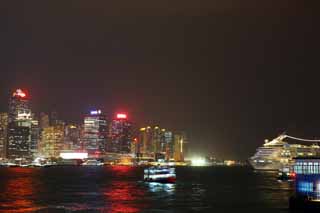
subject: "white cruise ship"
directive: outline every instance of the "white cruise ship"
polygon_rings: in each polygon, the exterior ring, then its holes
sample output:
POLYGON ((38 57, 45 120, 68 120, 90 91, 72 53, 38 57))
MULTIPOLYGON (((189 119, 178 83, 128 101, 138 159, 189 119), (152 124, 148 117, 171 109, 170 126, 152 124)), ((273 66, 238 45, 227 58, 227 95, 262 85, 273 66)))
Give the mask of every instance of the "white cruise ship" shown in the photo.
POLYGON ((286 135, 281 135, 271 141, 265 141, 265 144, 257 149, 257 151, 249 160, 250 165, 256 170, 278 170, 287 165, 291 165, 293 157, 304 156, 314 156, 320 154, 320 146, 315 143, 320 142, 320 140, 308 140, 294 137, 286 135), (314 144, 310 145, 294 144, 290 144, 284 141, 285 138, 290 138, 296 140, 307 142, 311 142, 314 144))

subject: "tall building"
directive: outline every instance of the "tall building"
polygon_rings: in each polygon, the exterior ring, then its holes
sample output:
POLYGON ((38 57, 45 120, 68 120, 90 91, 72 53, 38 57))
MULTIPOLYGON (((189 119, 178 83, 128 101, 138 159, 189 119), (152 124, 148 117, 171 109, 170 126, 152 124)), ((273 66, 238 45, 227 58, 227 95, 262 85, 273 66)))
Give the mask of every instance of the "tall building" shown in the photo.
POLYGON ((147 127, 140 128, 140 130, 138 140, 140 153, 146 156, 147 155, 151 154, 153 152, 152 137, 152 128, 149 126, 147 127))
POLYGON ((167 154, 167 149, 166 151, 167 146, 166 145, 165 134, 166 130, 164 129, 160 129, 160 127, 159 126, 155 126, 153 129, 153 134, 152 143, 154 147, 154 149, 153 151, 155 156, 155 160, 163 159, 168 159, 167 154))
POLYGON ((105 150, 107 141, 107 123, 106 116, 100 111, 102 110, 97 110, 95 111, 91 111, 89 115, 86 115, 84 119, 83 136, 82 140, 83 148, 88 151, 89 155, 94 155, 97 153, 103 153, 107 150, 105 150))
POLYGON ((32 123, 32 116, 30 104, 30 101, 26 93, 20 89, 17 89, 12 95, 9 101, 8 126, 7 152, 7 157, 11 159, 18 158, 30 158, 31 129, 32 123))
POLYGON ((8 113, 0 113, 0 158, 2 158, 6 157, 6 153, 7 137, 8 118, 8 113))
POLYGON ((31 123, 31 127, 30 132, 31 136, 30 147, 30 154, 34 157, 36 157, 38 153, 38 148, 40 140, 40 132, 39 121, 37 120, 32 120, 31 123))
MULTIPOLYGON (((134 137, 136 138, 133 138, 131 145, 131 153, 138 157, 140 156, 140 144, 138 142, 138 138, 134 137)), ((135 135, 134 133, 133 135, 135 135)))
POLYGON ((49 119, 50 123, 50 126, 54 126, 58 124, 59 120, 58 119, 58 113, 56 111, 52 111, 50 114, 50 121, 49 119))
POLYGON ((61 151, 63 150, 64 146, 64 126, 62 125, 57 125, 53 126, 47 127, 42 130, 42 133, 41 140, 39 148, 42 156, 47 157, 55 157, 55 158, 59 157, 61 151))
POLYGON ((23 126, 11 125, 9 123, 8 130, 8 137, 7 154, 7 158, 11 159, 22 158, 30 158, 30 128, 28 127, 23 126))
POLYGON ((47 114, 43 112, 41 112, 40 115, 39 123, 39 127, 41 130, 50 126, 49 118, 48 114, 47 114))
POLYGON ((8 123, 11 123, 19 121, 27 120, 31 119, 31 111, 30 100, 25 92, 20 89, 17 89, 12 95, 10 98, 9 102, 9 106, 8 123))
POLYGON ((158 126, 153 126, 155 127, 146 126, 148 127, 140 128, 140 130, 138 140, 140 151, 144 156, 152 156, 156 158, 161 155, 165 157, 167 150, 168 146, 167 145, 170 141, 169 136, 172 136, 169 134, 166 135, 166 130, 162 129, 158 126))
POLYGON ((80 138, 81 128, 74 124, 68 124, 70 125, 66 125, 65 130, 65 149, 72 150, 76 149, 80 149, 80 138))
POLYGON ((133 126, 132 124, 128 119, 126 114, 117 114, 115 119, 112 120, 110 124, 109 135, 109 139, 110 139, 109 143, 107 147, 108 152, 117 153, 123 153, 121 154, 131 153, 131 146, 133 142, 133 126))
POLYGON ((167 160, 173 159, 174 157, 174 142, 173 133, 170 131, 164 131, 164 141, 166 142, 164 142, 166 157, 167 160))
POLYGON ((175 161, 184 161, 185 149, 186 148, 185 146, 187 142, 186 134, 182 132, 178 133, 175 133, 174 136, 174 156, 173 156, 175 161))
POLYGON ((152 143, 153 147, 152 149, 154 153, 159 153, 161 150, 161 146, 162 132, 159 126, 155 126, 153 129, 152 136, 152 143))

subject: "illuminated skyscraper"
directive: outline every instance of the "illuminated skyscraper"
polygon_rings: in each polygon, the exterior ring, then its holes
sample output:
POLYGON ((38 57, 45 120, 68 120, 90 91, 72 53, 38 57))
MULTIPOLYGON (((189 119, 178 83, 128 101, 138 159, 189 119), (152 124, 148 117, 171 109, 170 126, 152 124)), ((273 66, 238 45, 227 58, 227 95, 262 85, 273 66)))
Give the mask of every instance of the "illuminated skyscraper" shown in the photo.
POLYGON ((167 159, 170 157, 166 154, 168 154, 167 149, 168 148, 166 139, 169 140, 168 136, 167 134, 167 139, 165 134, 167 130, 163 129, 159 129, 161 128, 159 126, 155 126, 153 129, 153 138, 152 136, 153 151, 155 155, 155 158, 156 160, 161 159, 167 159))
POLYGON ((126 114, 117 114, 115 119, 112 120, 110 124, 109 135, 110 140, 108 145, 107 148, 108 152, 117 153, 122 153, 124 154, 131 153, 131 146, 133 142, 133 126, 131 122, 128 119, 126 114))
POLYGON ((88 151, 89 155, 94 155, 97 153, 104 153, 105 151, 107 140, 107 123, 106 116, 102 114, 101 110, 97 110, 95 111, 91 111, 90 114, 85 116, 84 121, 84 126, 82 142, 83 144, 83 148, 88 151))
POLYGON ((65 127, 65 149, 70 149, 68 150, 75 149, 79 149, 81 148, 79 143, 81 128, 74 124, 70 124, 65 127))
POLYGON ((164 148, 166 154, 166 158, 167 160, 175 158, 174 157, 174 142, 173 133, 170 131, 165 131, 164 134, 164 140, 165 142, 163 146, 165 146, 165 150, 164 148))
POLYGON ((140 144, 138 142, 138 138, 133 138, 131 145, 131 153, 137 156, 138 158, 140 155, 140 144))
POLYGON ((9 106, 8 123, 12 123, 19 120, 23 120, 27 119, 31 117, 31 113, 30 102, 29 98, 28 98, 26 93, 20 89, 17 89, 12 95, 9 102, 9 106))
POLYGON ((31 133, 30 149, 31 155, 34 157, 36 157, 38 153, 38 148, 40 140, 40 134, 39 121, 37 120, 32 120, 31 123, 31 129, 30 135, 31 133))
POLYGON ((6 113, 0 113, 0 158, 4 158, 6 155, 7 135, 8 119, 8 114, 6 113))
POLYGON ((138 141, 139 145, 140 151, 144 156, 152 156, 156 158, 159 158, 159 156, 164 156, 166 155, 168 146, 167 145, 170 141, 170 137, 172 137, 172 133, 168 135, 168 132, 166 135, 166 130, 162 129, 158 126, 153 126, 155 127, 146 126, 148 127, 142 128, 140 129, 138 141))
POLYGON ((155 153, 159 153, 161 148, 160 147, 162 135, 161 137, 161 133, 162 134, 161 130, 159 126, 155 126, 153 129, 152 134, 152 142, 151 142, 153 147, 152 150, 155 153))
POLYGON ((29 158, 30 156, 31 133, 32 117, 30 105, 30 101, 26 93, 20 89, 17 89, 13 94, 9 101, 8 126, 7 152, 7 157, 11 159, 18 158, 29 158))
POLYGON ((7 156, 9 159, 24 158, 30 158, 30 129, 29 127, 21 126, 9 125, 8 128, 8 141, 7 152, 7 156))
POLYGON ((140 149, 140 153, 144 155, 145 156, 151 154, 153 152, 152 139, 152 129, 149 125, 148 127, 140 128, 140 130, 138 140, 139 145, 140 149))
POLYGON ((54 126, 58 124, 59 122, 58 117, 58 113, 56 111, 52 111, 50 115, 50 121, 49 119, 50 123, 50 126, 54 126))
POLYGON ((42 112, 40 113, 39 126, 41 130, 47 127, 49 127, 50 123, 49 122, 49 116, 45 113, 42 112))
POLYGON ((61 151, 63 150, 64 146, 64 126, 62 125, 56 125, 54 126, 47 127, 42 130, 42 132, 41 141, 39 146, 41 155, 45 157, 55 157, 55 158, 59 157, 61 151))
POLYGON ((173 156, 175 161, 184 161, 185 150, 185 146, 187 142, 186 134, 182 132, 180 133, 175 133, 174 136, 174 156, 173 156))

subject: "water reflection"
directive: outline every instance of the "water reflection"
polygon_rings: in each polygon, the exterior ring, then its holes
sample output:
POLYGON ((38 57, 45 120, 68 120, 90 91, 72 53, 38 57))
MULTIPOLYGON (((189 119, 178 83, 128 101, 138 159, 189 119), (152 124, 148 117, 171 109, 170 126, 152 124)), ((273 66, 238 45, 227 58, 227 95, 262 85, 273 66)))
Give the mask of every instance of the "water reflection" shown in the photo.
POLYGON ((134 173, 134 168, 129 166, 113 166, 108 168, 109 171, 113 177, 111 182, 108 183, 105 187, 103 193, 105 195, 106 203, 106 209, 108 209, 108 212, 126 212, 131 213, 140 212, 142 208, 146 205, 138 201, 144 198, 144 191, 137 185, 136 181, 130 181, 130 177, 132 177, 132 173, 134 173))
MULTIPOLYGON (((275 175, 253 173, 244 169, 206 169, 194 171, 194 168, 179 168, 178 172, 180 177, 176 184, 143 183, 143 168, 138 167, 116 166, 112 167, 86 168, 82 167, 58 167, 37 169, 19 168, 0 168, 0 212, 123 212, 133 213, 140 212, 230 212, 284 212, 288 207, 288 198, 291 188, 289 183, 278 183, 275 175)), ((306 184, 301 184, 302 191, 308 191, 310 187, 306 184)))
POLYGON ((106 197, 106 203, 110 205, 108 205, 108 210, 111 212, 124 212, 131 213, 140 212, 141 210, 142 209, 146 207, 146 203, 145 202, 141 202, 144 197, 145 194, 143 190, 139 188, 135 182, 123 181, 114 181, 110 184, 112 185, 107 186, 106 191, 105 190, 104 194, 106 197))
POLYGON ((152 183, 146 183, 150 191, 155 193, 160 192, 165 192, 169 194, 174 194, 175 190, 175 186, 177 185, 173 184, 169 184, 171 183, 166 184, 160 183, 154 183, 150 182, 152 183))
POLYGON ((1 211, 8 212, 26 212, 39 210, 41 207, 37 206, 35 202, 35 194, 36 194, 34 182, 32 180, 32 176, 30 176, 32 170, 25 168, 12 168, 10 171, 20 175, 6 179, 6 182, 3 182, 4 189, 0 196, 0 201, 1 211), (14 207, 14 209, 11 208, 14 207))

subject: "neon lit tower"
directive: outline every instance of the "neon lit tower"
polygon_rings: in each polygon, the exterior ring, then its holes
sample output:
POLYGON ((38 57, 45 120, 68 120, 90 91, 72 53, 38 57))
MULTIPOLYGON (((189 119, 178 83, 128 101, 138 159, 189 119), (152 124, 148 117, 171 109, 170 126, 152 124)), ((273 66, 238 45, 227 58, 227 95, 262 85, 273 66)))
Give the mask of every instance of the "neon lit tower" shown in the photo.
POLYGON ((111 123, 109 132, 110 142, 107 147, 108 152, 116 153, 127 154, 131 152, 131 145, 133 141, 133 127, 132 123, 128 120, 127 114, 123 113, 118 113, 115 119, 113 119, 111 123))
POLYGON ((83 142, 83 148, 88 151, 89 155, 93 155, 102 154, 105 152, 106 143, 107 139, 107 123, 106 116, 100 111, 102 110, 98 110, 94 111, 91 111, 90 114, 85 116, 84 121, 84 130, 82 142, 83 142))
MULTIPOLYGON (((12 95, 9 101, 9 106, 8 123, 21 122, 25 121, 26 120, 31 120, 31 113, 30 100, 25 92, 20 89, 17 89, 12 95)), ((23 125, 23 124, 24 123, 20 124, 23 125)))
POLYGON ((184 161, 184 157, 186 149, 186 143, 188 143, 187 140, 186 133, 184 132, 176 132, 174 135, 174 160, 177 161, 184 161))
POLYGON ((8 118, 8 114, 6 113, 0 113, 0 157, 3 158, 6 156, 6 150, 7 140, 7 136, 8 118))
POLYGON ((166 158, 168 159, 169 157, 165 157, 167 155, 169 156, 169 144, 172 143, 172 132, 169 132, 164 129, 162 129, 158 126, 150 127, 152 126, 146 126, 148 127, 141 128, 139 133, 140 151, 143 155, 144 156, 150 157, 154 157, 155 159, 166 158))
POLYGON ((30 105, 30 101, 26 93, 20 89, 17 89, 12 95, 9 101, 8 126, 7 154, 8 159, 23 158, 30 158, 31 133, 32 117, 30 105))

